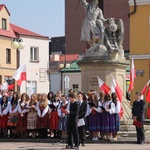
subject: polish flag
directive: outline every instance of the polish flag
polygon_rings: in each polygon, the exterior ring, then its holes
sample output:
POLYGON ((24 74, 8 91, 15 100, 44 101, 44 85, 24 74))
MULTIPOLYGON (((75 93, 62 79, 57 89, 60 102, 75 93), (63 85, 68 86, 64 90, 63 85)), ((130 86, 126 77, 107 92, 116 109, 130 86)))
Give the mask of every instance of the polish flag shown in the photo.
POLYGON ((8 90, 8 86, 9 86, 7 82, 8 81, 4 81, 4 84, 2 85, 1 90, 3 90, 7 91, 8 90))
POLYGON ((134 78, 136 78, 136 74, 134 64, 134 59, 132 59, 132 61, 130 71, 130 85, 128 91, 129 93, 134 87, 134 78))
POLYGON ((117 95, 119 100, 122 101, 122 97, 123 93, 121 89, 117 83, 113 76, 112 75, 113 80, 112 78, 112 89, 111 87, 113 93, 114 91, 114 89, 117 95))
POLYGON ((144 87, 141 93, 142 95, 145 94, 145 93, 149 86, 150 81, 150 79, 144 87))
POLYGON ((122 107, 122 105, 120 111, 118 114, 120 119, 123 117, 124 111, 122 107))
POLYGON ((26 65, 25 64, 23 65, 18 68, 13 76, 13 77, 17 82, 18 85, 21 86, 23 80, 24 82, 26 79, 26 65))
POLYGON ((148 119, 150 119, 150 107, 148 107, 147 114, 148 119))
POLYGON ((98 76, 97 79, 98 77, 98 82, 100 91, 102 91, 106 94, 108 94, 111 89, 106 85, 108 84, 105 84, 98 76))
POLYGON ((9 86, 8 84, 8 90, 11 90, 9 91, 14 90, 12 89, 16 86, 14 84, 10 84, 9 86))
POLYGON ((146 99, 150 104, 150 87, 146 95, 146 99))

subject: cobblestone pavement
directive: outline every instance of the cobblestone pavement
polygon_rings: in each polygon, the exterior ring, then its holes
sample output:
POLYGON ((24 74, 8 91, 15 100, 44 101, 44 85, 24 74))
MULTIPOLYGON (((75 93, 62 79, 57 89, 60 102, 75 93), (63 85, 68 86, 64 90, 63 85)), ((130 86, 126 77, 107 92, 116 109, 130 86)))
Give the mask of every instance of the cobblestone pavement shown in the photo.
MULTIPOLYGON (((6 144, 5 142, 3 143, 4 142, 0 143, 0 150, 66 150, 65 148, 65 144, 59 143, 51 144, 53 143, 31 143, 27 142, 29 143, 23 142, 24 143, 20 142, 19 143, 17 142, 11 142, 6 144)), ((150 150, 150 145, 148 144, 141 145, 135 144, 86 144, 86 146, 84 147, 81 146, 79 149, 80 150, 150 150)))

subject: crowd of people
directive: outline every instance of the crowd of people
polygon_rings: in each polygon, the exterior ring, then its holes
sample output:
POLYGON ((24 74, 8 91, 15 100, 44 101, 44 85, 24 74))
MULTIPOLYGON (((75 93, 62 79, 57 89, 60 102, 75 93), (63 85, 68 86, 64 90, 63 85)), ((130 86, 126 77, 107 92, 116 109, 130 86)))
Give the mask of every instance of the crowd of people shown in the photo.
POLYGON ((10 137, 17 138, 25 138, 29 137, 36 138, 36 137, 43 138, 50 137, 55 138, 64 137, 64 138, 68 136, 68 145, 69 147, 73 145, 72 137, 74 138, 75 146, 79 147, 79 144, 85 145, 86 139, 86 132, 89 132, 92 140, 96 141, 100 138, 106 140, 117 140, 117 133, 119 130, 120 121, 119 114, 121 107, 120 101, 118 101, 116 93, 112 93, 111 95, 101 92, 97 94, 93 89, 85 93, 79 91, 76 95, 71 88, 66 96, 62 94, 61 90, 58 90, 56 94, 52 92, 40 94, 33 94, 30 96, 26 93, 18 94, 20 93, 10 91, 8 95, 1 93, 0 100, 0 136, 4 138, 10 137))

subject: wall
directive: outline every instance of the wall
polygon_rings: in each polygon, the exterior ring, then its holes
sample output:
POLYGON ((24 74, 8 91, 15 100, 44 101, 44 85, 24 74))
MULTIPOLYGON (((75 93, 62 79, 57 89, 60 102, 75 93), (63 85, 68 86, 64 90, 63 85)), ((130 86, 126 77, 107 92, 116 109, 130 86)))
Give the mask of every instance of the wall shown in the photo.
MULTIPOLYGON (((36 39, 24 37, 22 38, 25 44, 25 48, 22 50, 20 50, 20 66, 24 64, 26 64, 27 74, 27 80, 31 81, 37 81, 37 93, 48 93, 49 91, 49 76, 47 72, 46 71, 48 66, 49 58, 49 42, 48 40, 36 39), (30 46, 39 47, 39 62, 30 62, 30 46), (41 75, 46 75, 45 81, 44 82, 40 82, 40 76, 43 76, 41 75), (42 73, 44 74, 40 74, 40 69, 46 70, 42 73)), ((21 93, 26 91, 26 82, 23 82, 22 86, 21 87, 21 93)))

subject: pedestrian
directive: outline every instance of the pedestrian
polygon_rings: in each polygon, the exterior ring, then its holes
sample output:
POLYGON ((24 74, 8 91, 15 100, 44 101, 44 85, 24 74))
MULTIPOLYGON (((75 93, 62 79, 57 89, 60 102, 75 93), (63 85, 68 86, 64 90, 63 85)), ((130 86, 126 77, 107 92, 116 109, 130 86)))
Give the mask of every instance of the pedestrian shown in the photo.
POLYGON ((87 110, 87 101, 85 100, 83 100, 84 94, 83 92, 79 92, 77 95, 78 100, 80 105, 78 122, 78 126, 79 138, 79 145, 81 142, 82 146, 85 146, 86 137, 85 134, 85 117, 87 110))
POLYGON ((70 100, 69 110, 68 108, 66 111, 66 112, 68 115, 68 123, 67 127, 68 137, 67 144, 66 148, 68 149, 72 148, 77 149, 79 148, 79 136, 77 123, 78 123, 79 114, 79 110, 80 106, 77 100, 76 101, 76 97, 74 93, 70 93, 68 96, 70 100), (73 147, 73 139, 75 144, 73 147))
POLYGON ((143 127, 145 118, 144 116, 145 106, 145 101, 141 99, 141 94, 140 92, 136 92, 136 99, 133 103, 132 112, 133 120, 136 127, 137 139, 137 143, 140 144, 144 144, 145 140, 144 125, 143 127))

